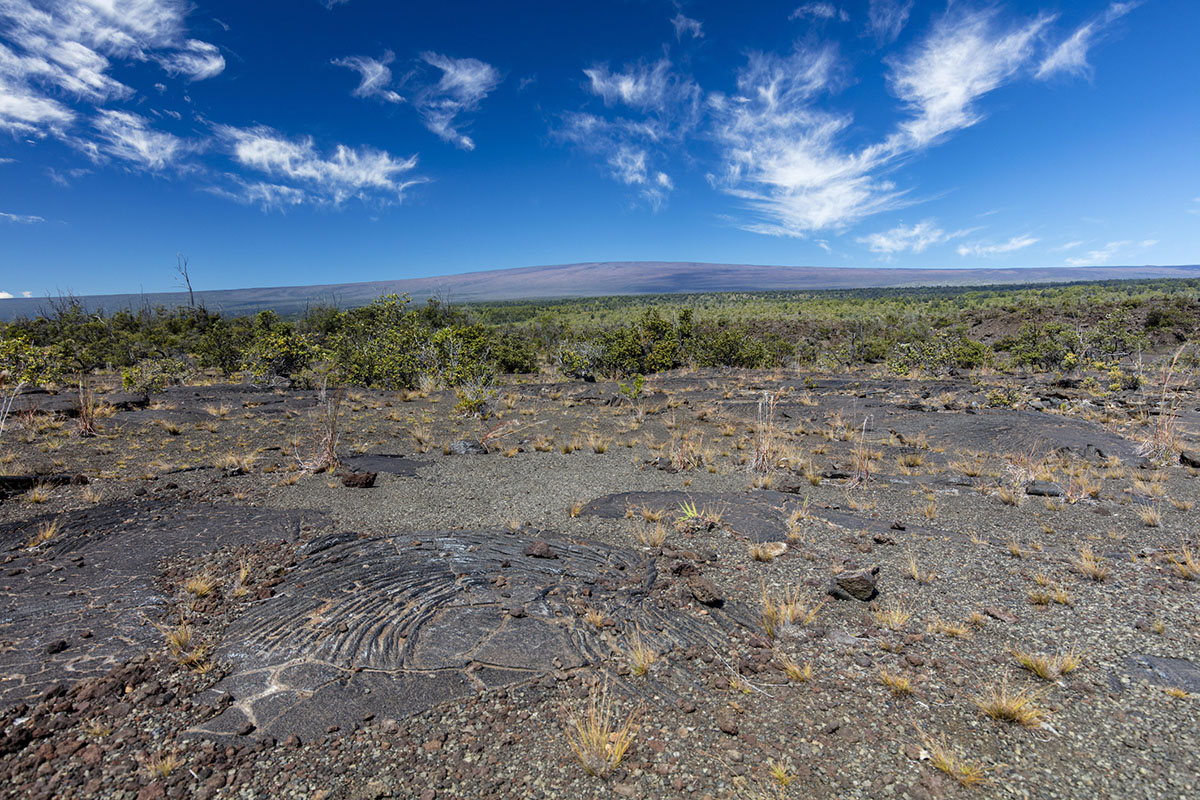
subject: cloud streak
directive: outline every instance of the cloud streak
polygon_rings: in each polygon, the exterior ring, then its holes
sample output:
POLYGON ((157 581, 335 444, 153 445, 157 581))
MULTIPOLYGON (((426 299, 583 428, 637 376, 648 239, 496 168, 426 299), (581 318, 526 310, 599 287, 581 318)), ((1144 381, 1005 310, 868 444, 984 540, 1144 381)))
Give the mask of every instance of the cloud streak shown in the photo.
POLYGON ((415 99, 415 104, 427 128, 440 138, 465 150, 475 150, 475 141, 460 131, 459 116, 476 111, 487 95, 499 85, 502 76, 495 67, 474 58, 454 58, 427 51, 420 56, 425 63, 441 71, 442 75, 437 82, 422 89, 415 99))
POLYGON ((405 190, 424 179, 410 175, 417 164, 417 157, 397 158, 384 151, 366 147, 358 149, 339 144, 327 155, 320 153, 311 137, 292 139, 266 126, 243 127, 217 126, 215 132, 237 164, 265 174, 271 181, 251 181, 235 178, 236 191, 217 189, 217 193, 267 207, 280 207, 305 203, 339 206, 351 198, 389 203, 401 203, 405 190))
POLYGON ((1132 2, 1112 2, 1104 12, 1082 25, 1058 45, 1054 49, 1041 63, 1035 75, 1039 79, 1045 80, 1061 74, 1084 76, 1090 74, 1090 66, 1087 60, 1088 53, 1101 37, 1105 29, 1115 21, 1140 5, 1140 0, 1132 2))
POLYGON ((181 0, 7 0, 0 4, 0 38, 9 44, 0 43, 0 130, 33 136, 60 135, 77 120, 78 113, 64 102, 64 96, 98 106, 132 97, 135 91, 111 75, 114 63, 156 62, 166 73, 194 81, 213 77, 225 69, 225 60, 215 45, 184 36, 186 18, 191 6, 181 0))
POLYGON ((969 244, 960 245, 957 249, 958 254, 963 257, 972 256, 986 258, 1000 256, 1026 248, 1041 240, 1029 235, 1021 235, 1000 243, 989 243, 977 242, 969 244))
POLYGON ((966 236, 971 231, 967 230, 947 232, 939 227, 935 220, 928 219, 911 226, 900 225, 884 232, 873 233, 857 239, 859 243, 866 244, 871 251, 889 256, 906 251, 919 254, 932 246, 966 236))
POLYGON ((35 215, 28 215, 16 214, 4 212, 0 212, 0 219, 10 223, 26 225, 46 222, 43 217, 35 215))
POLYGON ((386 102, 398 104, 405 102, 405 98, 388 87, 392 80, 392 73, 388 66, 394 61, 394 54, 390 51, 385 51, 383 58, 378 60, 364 56, 353 56, 332 60, 332 64, 357 71, 360 76, 360 83, 351 93, 354 97, 376 99, 386 102))

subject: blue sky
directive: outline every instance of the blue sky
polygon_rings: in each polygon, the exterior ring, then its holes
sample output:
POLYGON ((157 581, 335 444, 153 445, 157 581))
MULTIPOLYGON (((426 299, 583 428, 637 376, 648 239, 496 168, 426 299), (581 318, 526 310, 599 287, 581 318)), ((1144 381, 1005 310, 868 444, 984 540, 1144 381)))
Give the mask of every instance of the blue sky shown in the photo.
POLYGON ((629 2, 415 3, 339 1, 0 0, 0 294, 101 293, 175 289, 176 253, 187 254, 197 289, 378 280, 528 265, 610 260, 669 260, 829 266, 990 267, 1200 263, 1200 47, 1200 4, 1193 0, 1002 2, 883 0, 772 3, 629 2))

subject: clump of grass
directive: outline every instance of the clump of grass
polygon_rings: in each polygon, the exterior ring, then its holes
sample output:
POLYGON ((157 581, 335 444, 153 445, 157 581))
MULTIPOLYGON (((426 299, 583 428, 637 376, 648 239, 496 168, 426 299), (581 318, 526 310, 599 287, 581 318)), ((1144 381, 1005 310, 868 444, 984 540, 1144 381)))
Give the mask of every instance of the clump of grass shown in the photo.
MULTIPOLYGON (((665 515, 665 509, 657 508, 652 508, 644 503, 640 508, 640 512, 643 519, 647 522, 657 523, 663 519, 665 515)), ((694 510, 694 502, 692 506, 694 510)))
POLYGON ((1161 526, 1162 522, 1162 518, 1161 513, 1157 505, 1148 505, 1140 508, 1138 512, 1139 518, 1146 527, 1156 528, 1161 526))
POLYGON ((975 700, 976 704, 984 714, 995 720, 1017 724, 1030 728, 1038 727, 1046 720, 1048 713, 1040 704, 1046 692, 1027 689, 1017 689, 1010 687, 1006 676, 999 685, 985 688, 975 700))
POLYGON ((32 549, 37 547, 55 537, 58 533, 60 529, 60 520, 56 517, 54 520, 44 521, 38 524, 33 533, 26 542, 26 547, 32 549))
POLYGON ((610 774, 622 761, 636 737, 636 720, 638 715, 636 711, 622 718, 605 688, 592 687, 586 705, 581 709, 571 709, 566 733, 569 747, 588 774, 603 778, 610 774))
POLYGON ((1200 580, 1200 555, 1184 544, 1178 556, 1174 555, 1169 556, 1171 563, 1178 577, 1188 581, 1200 580))
POLYGON ((43 504, 50 500, 52 495, 50 487, 43 483, 38 483, 31 488, 26 494, 26 499, 33 504, 43 504))
POLYGON ((640 629, 635 629, 629 638, 629 646, 627 657, 631 673, 636 676, 646 675, 659 657, 658 650, 643 640, 640 629))
POLYGON ((907 574, 911 579, 920 584, 927 584, 932 582, 936 578, 936 573, 932 572, 922 572, 920 569, 915 557, 911 551, 906 553, 907 565, 907 574))
POLYGON ((989 769, 960 757, 944 738, 935 739, 925 734, 921 729, 917 728, 923 747, 929 755, 929 761, 936 768, 949 776, 962 786, 967 787, 977 786, 987 782, 989 769))
POLYGON ((1109 577, 1111 571, 1106 561, 1102 558, 1096 556, 1090 548, 1085 547, 1081 549, 1079 558, 1072 562, 1076 569, 1083 575, 1097 582, 1101 582, 1109 577))
POLYGON ((997 496, 1003 504, 1016 507, 1020 505, 1021 495, 1015 490, 1008 487, 1000 487, 997 491, 997 496))
POLYGON ((894 631, 901 631, 912 617, 912 613, 901 605, 900 600, 894 600, 886 607, 879 605, 872 605, 871 613, 877 624, 894 631))
POLYGON ((659 548, 664 544, 667 537, 667 528, 661 523, 656 523, 653 528, 647 527, 639 529, 636 535, 639 542, 646 547, 659 548))
POLYGON ((1191 699, 1192 697, 1191 693, 1179 687, 1164 687, 1163 691, 1169 696, 1175 699, 1191 699))
POLYGON ((1010 652, 1019 665, 1043 680, 1052 681, 1077 669, 1082 664, 1082 659, 1078 653, 1073 650, 1066 653, 1052 656, 1037 654, 1013 648, 1010 652))
POLYGON ((239 454, 230 452, 218 459, 215 466, 230 475, 240 475, 248 473, 252 468, 256 458, 254 454, 239 454))
POLYGON ((760 590, 761 612, 760 618, 765 632, 769 637, 774 638, 788 627, 798 624, 805 625, 810 624, 821 608, 821 603, 809 608, 800 600, 798 587, 791 587, 778 594, 771 592, 763 583, 760 590))
POLYGON ((911 695, 913 691, 913 683, 908 677, 898 672, 892 672, 882 666, 879 670, 878 677, 879 682, 890 690, 894 696, 899 697, 911 695))
POLYGON ((567 510, 568 514, 571 518, 575 518, 579 516, 584 507, 584 503, 581 501, 576 501, 569 506, 567 510))
POLYGON ((785 653, 777 652, 776 659, 787 678, 792 681, 804 683, 810 681, 813 676, 813 672, 811 663, 800 664, 785 653))
POLYGON ((607 615, 602 611, 596 608, 588 607, 584 614, 584 620, 590 625, 598 629, 603 628, 608 620, 607 615))
POLYGON ((146 762, 144 766, 146 773, 153 779, 165 779, 171 775, 181 764, 181 760, 173 753, 159 754, 150 757, 146 762))
POLYGON ((795 780, 795 776, 788 771, 785 765, 772 759, 767 762, 768 773, 775 782, 781 789, 785 789, 795 780))
POLYGON ((219 584, 219 579, 208 573, 200 573, 193 576, 186 581, 184 585, 184 590, 198 598, 208 597, 215 590, 219 584))
POLYGON ((954 638, 965 638, 970 636, 970 630, 968 626, 960 623, 955 623, 947 622, 938 617, 928 623, 927 628, 928 632, 941 634, 954 638))

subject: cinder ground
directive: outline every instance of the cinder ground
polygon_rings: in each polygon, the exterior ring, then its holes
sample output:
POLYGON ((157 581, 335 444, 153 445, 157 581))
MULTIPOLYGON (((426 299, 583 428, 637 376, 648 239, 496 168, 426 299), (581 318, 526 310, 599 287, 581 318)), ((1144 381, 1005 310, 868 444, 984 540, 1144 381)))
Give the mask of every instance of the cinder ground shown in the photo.
MULTIPOLYGON (((63 414, 21 413, 0 442, 0 473, 39 478, 0 483, 0 767, 0 797, 584 798, 589 797, 1182 797, 1200 794, 1200 544, 1196 535, 1198 392, 1187 385, 1164 406, 1154 390, 1098 395, 1036 377, 1017 383, 984 377, 913 380, 858 376, 696 372, 659 376, 632 402, 613 384, 514 382, 502 388, 487 422, 455 418, 451 391, 422 396, 350 391, 341 409, 338 472, 309 474, 317 401, 313 392, 220 385, 176 387, 150 402, 117 396, 96 437, 80 438, 63 414), (572 751, 573 723, 601 696, 633 739, 621 762, 592 776, 572 751), (991 718, 982 706, 994 693, 1025 702, 1026 723, 991 718), (1183 447, 1162 458, 1144 457, 1155 433, 1183 447), (347 473, 377 472, 369 489, 343 485, 347 473), (489 453, 456 454, 452 442, 484 442, 489 453), (1042 678, 1019 662, 1042 656, 1042 678)), ((64 396, 40 395, 22 404, 71 412, 64 396)))

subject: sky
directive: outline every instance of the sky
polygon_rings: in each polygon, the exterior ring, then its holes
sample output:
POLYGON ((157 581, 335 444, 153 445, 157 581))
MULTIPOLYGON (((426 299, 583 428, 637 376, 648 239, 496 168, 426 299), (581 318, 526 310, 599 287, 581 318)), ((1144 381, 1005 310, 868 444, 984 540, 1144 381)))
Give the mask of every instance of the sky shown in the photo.
POLYGON ((739 4, 665 1, 417 3, 362 0, 0 0, 0 296, 175 291, 182 254, 196 290, 395 279, 540 264, 644 260, 852 267, 999 267, 1200 263, 1200 2, 1185 0, 1007 2, 876 0, 739 4))

